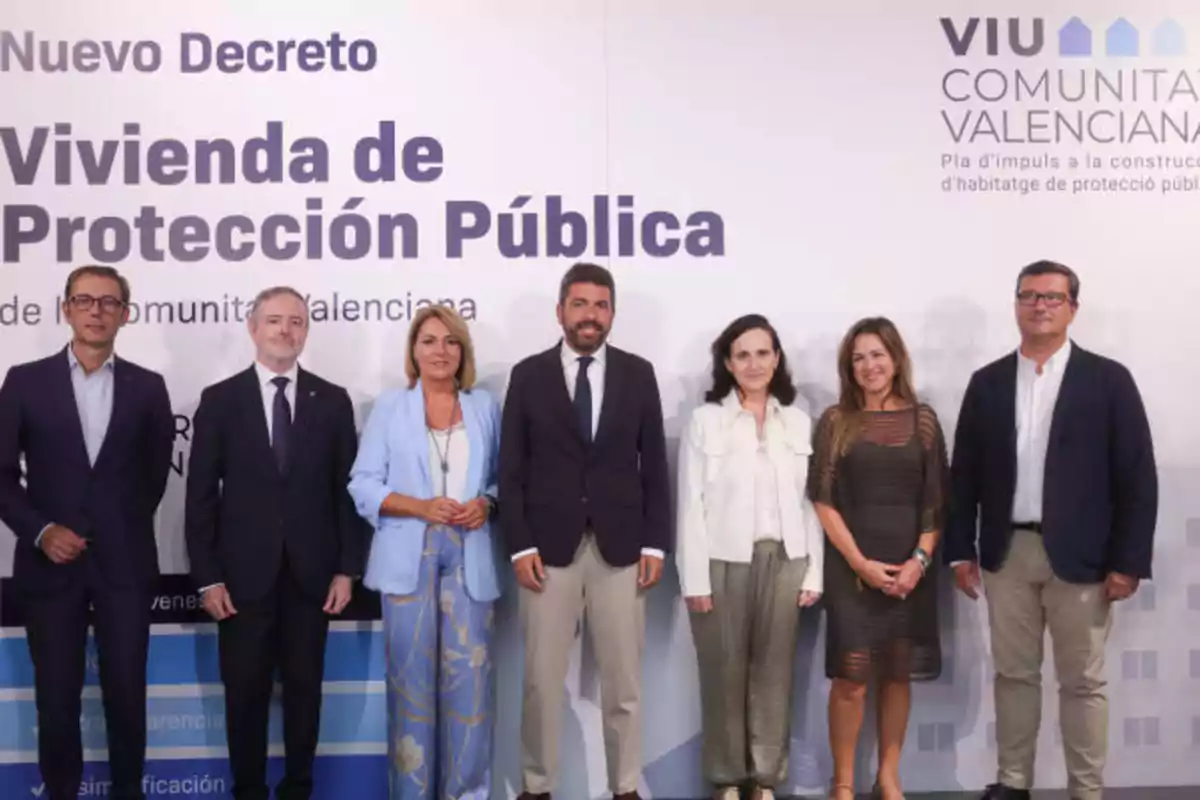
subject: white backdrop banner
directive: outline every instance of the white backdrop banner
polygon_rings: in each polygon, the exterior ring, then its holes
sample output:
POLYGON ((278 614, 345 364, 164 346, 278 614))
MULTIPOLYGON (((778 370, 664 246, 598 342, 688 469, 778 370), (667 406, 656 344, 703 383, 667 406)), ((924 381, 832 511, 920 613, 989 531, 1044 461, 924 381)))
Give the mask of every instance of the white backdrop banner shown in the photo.
MULTIPOLYGON (((57 311, 68 269, 88 261, 116 265, 133 281, 133 321, 120 336, 120 354, 166 374, 177 418, 173 473, 158 523, 163 582, 151 652, 149 796, 207 797, 230 790, 214 633, 199 617, 182 540, 182 498, 192 416, 202 387, 249 365, 253 353, 244 322, 249 300, 263 286, 290 283, 310 297, 314 323, 304 365, 351 390, 361 422, 377 394, 401 381, 406 323, 422 304, 451 303, 472 323, 484 386, 502 395, 513 362, 556 341, 556 282, 573 260, 594 260, 614 270, 619 301, 612 341, 654 361, 672 443, 706 387, 708 344, 735 315, 763 312, 779 327, 805 404, 815 415, 836 397, 836 341, 856 318, 883 313, 896 321, 914 353, 917 385, 951 434, 970 371, 1015 346, 1012 298, 1016 270, 1039 257, 1067 262, 1083 276, 1077 341, 1129 364, 1144 394, 1155 436, 1163 486, 1154 578, 1118 615, 1110 649, 1111 785, 1200 784, 1200 434, 1194 408, 1200 361, 1189 357, 1200 272, 1194 269, 1200 176, 1200 11, 1190 0, 797 3, 790 0, 427 0, 342 3, 8 0, 0 12, 0 369, 59 350, 70 336, 57 311)), ((944 598, 945 675, 916 689, 903 775, 911 790, 979 787, 994 777, 993 711, 985 610, 948 592, 944 598)), ((385 764, 382 648, 368 597, 331 638, 319 766, 320 798, 381 796, 385 764)), ((656 797, 700 797, 697 662, 673 571, 650 601, 645 669, 645 794, 656 797)), ((38 796, 31 664, 7 588, 0 661, 0 795, 38 796)), ((789 789, 818 793, 830 778, 820 613, 810 613, 800 642, 789 789)), ((589 648, 580 646, 570 672, 562 797, 587 798, 605 794, 597 679, 589 648)), ((495 797, 518 791, 520 643, 511 582, 500 613, 495 797)), ((105 734, 93 670, 82 722, 89 761, 82 796, 106 795, 105 734)), ((1038 785, 1064 785, 1053 673, 1048 664, 1038 785)), ((0 572, 11 575, 11 534, 4 533, 0 572)), ((872 739, 864 737, 862 775, 869 781, 872 739)))

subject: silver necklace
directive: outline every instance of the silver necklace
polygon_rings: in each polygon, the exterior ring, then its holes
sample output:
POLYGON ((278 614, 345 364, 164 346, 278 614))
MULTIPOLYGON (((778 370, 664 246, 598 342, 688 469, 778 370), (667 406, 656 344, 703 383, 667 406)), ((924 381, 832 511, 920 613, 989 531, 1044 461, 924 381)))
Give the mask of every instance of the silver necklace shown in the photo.
POLYGON ((451 412, 449 425, 446 431, 446 445, 444 454, 433 429, 427 422, 427 433, 433 443, 438 460, 442 477, 442 488, 441 495, 445 496, 447 491, 448 477, 450 466, 449 460, 451 441, 455 426, 454 420, 459 406, 459 399, 456 393, 453 407, 451 412))

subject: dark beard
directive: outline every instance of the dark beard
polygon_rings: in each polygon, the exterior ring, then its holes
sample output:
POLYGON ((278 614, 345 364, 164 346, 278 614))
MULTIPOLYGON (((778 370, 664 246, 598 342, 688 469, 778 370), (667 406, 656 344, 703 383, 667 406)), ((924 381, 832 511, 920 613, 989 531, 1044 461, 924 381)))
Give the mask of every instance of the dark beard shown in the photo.
POLYGON ((577 330, 573 328, 563 331, 566 339, 571 348, 580 354, 587 355, 599 349, 601 345, 605 342, 607 335, 607 331, 599 328, 600 334, 596 340, 594 346, 583 344, 579 339, 577 330))

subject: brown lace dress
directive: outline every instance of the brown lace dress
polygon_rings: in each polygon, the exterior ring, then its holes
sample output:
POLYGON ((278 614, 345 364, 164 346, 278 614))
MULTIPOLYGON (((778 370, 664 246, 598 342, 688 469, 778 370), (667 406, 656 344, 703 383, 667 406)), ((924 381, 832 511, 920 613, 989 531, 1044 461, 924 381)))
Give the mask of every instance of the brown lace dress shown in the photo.
MULTIPOLYGON (((934 410, 925 405, 895 411, 865 412, 849 446, 834 448, 833 438, 837 407, 825 411, 814 434, 813 468, 809 472, 809 494, 812 500, 838 509, 865 558, 900 565, 910 558, 922 532, 942 529, 947 477, 947 459, 943 433, 934 410)), ((937 679, 942 671, 936 584, 938 556, 931 552, 931 568, 905 600, 892 598, 860 581, 840 552, 828 542, 825 555, 826 676, 860 682, 869 680, 924 681, 937 679)))

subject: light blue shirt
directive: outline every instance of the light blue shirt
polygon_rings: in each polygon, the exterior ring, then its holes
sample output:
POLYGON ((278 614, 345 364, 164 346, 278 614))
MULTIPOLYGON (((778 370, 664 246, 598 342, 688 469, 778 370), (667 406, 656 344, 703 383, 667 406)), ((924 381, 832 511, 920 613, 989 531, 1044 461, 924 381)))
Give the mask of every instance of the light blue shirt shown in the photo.
MULTIPOLYGON (((381 503, 393 492, 420 499, 431 499, 437 496, 430 465, 430 448, 421 382, 412 388, 386 391, 378 399, 364 427, 358 453, 350 475, 349 490, 359 513, 374 529, 363 585, 382 594, 408 595, 416 591, 427 523, 419 518, 380 515, 381 503)), ((498 451, 500 431, 499 404, 487 391, 479 388, 459 394, 463 420, 468 442, 468 458, 463 497, 497 496, 498 451)), ((491 602, 500 596, 496 526, 490 520, 474 531, 463 531, 465 585, 468 595, 477 602, 491 602)))
MULTIPOLYGON (((94 466, 104 441, 112 415, 113 403, 115 354, 111 354, 101 367, 90 374, 87 373, 75 354, 72 345, 68 345, 67 354, 74 397, 90 465, 94 466)), ((47 525, 35 539, 35 547, 39 547, 43 533, 52 525, 47 525)))
POLYGON ((106 435, 112 415, 115 355, 111 354, 100 368, 88 374, 74 353, 73 346, 68 346, 67 353, 73 390, 90 464, 94 466, 106 435))

